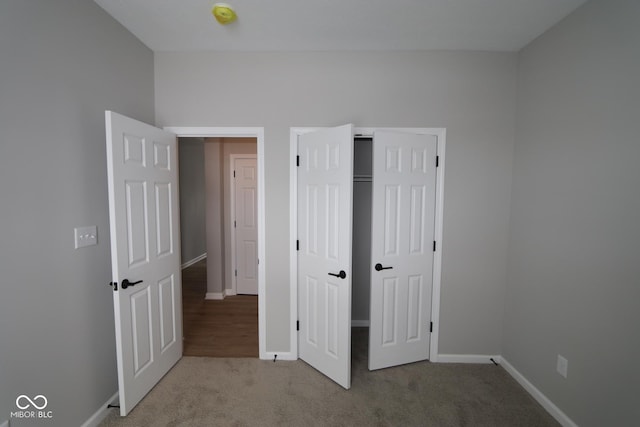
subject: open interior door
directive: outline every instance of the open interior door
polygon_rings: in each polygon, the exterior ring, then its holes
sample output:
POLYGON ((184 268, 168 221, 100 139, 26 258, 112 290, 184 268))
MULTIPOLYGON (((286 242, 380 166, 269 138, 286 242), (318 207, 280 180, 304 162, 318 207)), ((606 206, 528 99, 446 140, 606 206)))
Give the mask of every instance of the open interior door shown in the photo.
POLYGON ((433 274, 437 137, 430 135, 420 135, 388 131, 374 131, 373 147, 372 222, 371 294, 370 313, 369 369, 372 370, 429 359, 429 349, 433 274))
POLYGON ((175 135, 107 110, 106 123, 110 223, 115 326, 120 407, 120 415, 126 416, 131 410, 182 356, 182 325, 177 152, 177 141, 175 135))
POLYGON ((350 388, 351 366, 351 275, 352 219, 353 131, 352 124, 300 135, 298 141, 299 166, 298 171, 298 237, 299 241, 298 264, 299 357, 346 389, 350 388))

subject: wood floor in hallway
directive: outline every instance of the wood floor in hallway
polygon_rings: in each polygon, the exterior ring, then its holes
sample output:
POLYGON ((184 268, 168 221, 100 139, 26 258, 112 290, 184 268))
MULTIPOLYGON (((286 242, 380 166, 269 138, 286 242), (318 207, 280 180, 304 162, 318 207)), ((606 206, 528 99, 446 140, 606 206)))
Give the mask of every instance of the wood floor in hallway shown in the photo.
POLYGON ((182 270, 184 356, 223 357, 258 357, 258 297, 245 295, 229 296, 222 300, 204 300, 207 290, 206 259, 182 270))

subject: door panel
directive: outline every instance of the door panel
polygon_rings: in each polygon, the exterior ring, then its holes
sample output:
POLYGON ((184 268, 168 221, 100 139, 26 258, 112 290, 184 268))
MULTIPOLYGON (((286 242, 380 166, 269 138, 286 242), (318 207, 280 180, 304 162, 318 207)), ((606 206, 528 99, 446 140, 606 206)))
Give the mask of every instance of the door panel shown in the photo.
POLYGON ((423 281, 421 276, 410 276, 408 279, 408 299, 407 322, 407 342, 418 340, 420 338, 421 312, 422 314, 420 303, 422 299, 423 287, 423 281))
POLYGON ((399 210, 400 206, 400 186, 396 185, 387 185, 385 188, 384 211, 384 230, 385 256, 391 256, 398 255, 400 222, 399 210))
POLYGON ((174 308, 179 305, 182 301, 176 301, 176 294, 174 276, 172 275, 159 281, 159 305, 161 308, 160 324, 161 352, 163 352, 176 342, 176 314, 174 308))
POLYGON ((424 240, 425 236, 423 232, 423 221, 425 213, 424 210, 425 198, 425 190, 424 186, 411 186, 410 190, 411 194, 410 209, 409 214, 410 216, 409 253, 413 255, 424 253, 424 240))
POLYGON ((434 236, 435 204, 435 168, 437 141, 434 136, 385 131, 375 131, 373 149, 372 217, 372 249, 369 369, 377 369, 427 359, 429 354, 429 323, 431 319, 431 297, 433 262, 432 244, 434 236), (379 264, 384 269, 376 270, 375 264, 379 264))
POLYGON ((298 173, 298 236, 299 242, 298 263, 298 302, 300 329, 299 334, 299 357, 345 388, 350 388, 351 348, 351 276, 353 129, 350 125, 300 135, 298 141, 298 151, 300 158, 298 173), (342 270, 345 277, 339 277, 342 270))
POLYGON ((171 195, 172 189, 170 183, 155 183, 155 195, 156 205, 155 209, 156 213, 156 222, 157 256, 160 257, 170 255, 173 247, 172 241, 171 214, 171 195))
POLYGON ((127 234, 126 238, 129 263, 129 269, 148 262, 148 224, 146 215, 147 209, 147 191, 146 182, 125 180, 126 194, 126 216, 127 234))
POLYGON ((151 347, 152 337, 151 298, 149 287, 146 287, 134 293, 130 297, 130 301, 132 325, 131 329, 133 333, 132 341, 133 343, 134 376, 140 375, 138 374, 151 363, 151 357, 152 351, 151 347))
POLYGON ((397 306, 396 302, 398 294, 398 277, 388 277, 383 279, 382 320, 382 344, 385 345, 395 344, 397 335, 396 324, 397 326, 397 306))
POLYGON ((172 134, 109 111, 106 114, 107 153, 112 271, 114 286, 114 309, 120 407, 120 415, 125 416, 182 356, 182 328, 179 219, 178 214, 176 137, 172 134), (122 287, 125 279, 136 283, 130 287, 122 287))

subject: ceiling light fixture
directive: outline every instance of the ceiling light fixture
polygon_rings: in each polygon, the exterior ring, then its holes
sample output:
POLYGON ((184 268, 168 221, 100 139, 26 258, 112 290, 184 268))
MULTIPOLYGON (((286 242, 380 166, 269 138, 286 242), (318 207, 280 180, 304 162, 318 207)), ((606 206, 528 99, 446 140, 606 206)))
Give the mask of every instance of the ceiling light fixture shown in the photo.
POLYGON ((218 22, 223 25, 229 24, 237 19, 237 16, 234 10, 230 5, 223 3, 217 3, 213 6, 212 13, 213 15, 218 22))

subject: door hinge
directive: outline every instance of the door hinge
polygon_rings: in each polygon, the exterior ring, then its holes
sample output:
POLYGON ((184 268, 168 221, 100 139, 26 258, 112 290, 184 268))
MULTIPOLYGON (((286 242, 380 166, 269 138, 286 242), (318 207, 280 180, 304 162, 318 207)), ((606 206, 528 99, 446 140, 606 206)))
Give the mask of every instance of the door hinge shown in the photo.
POLYGON ((433 332, 433 322, 430 322, 430 332, 433 332))
POLYGON ((300 243, 298 239, 296 242, 296 250, 299 251, 300 249, 300 243))
POLYGON ((234 169, 233 174, 234 179, 236 176, 236 172, 234 169))
POLYGON ((436 249, 436 241, 433 241, 433 250, 435 253, 436 249))
POLYGON ((299 321, 300 320, 296 321, 296 330, 299 331, 300 323, 299 321))
POLYGON ((300 165, 300 157, 298 154, 296 157, 296 166, 299 167, 300 165))
POLYGON ((237 268, 234 273, 237 278, 237 268))
POLYGON ((439 165, 439 156, 436 156, 436 160, 435 164, 436 162, 435 166, 438 167, 439 165))
POLYGON ((234 228, 237 228, 237 224, 235 219, 234 222, 234 228))

